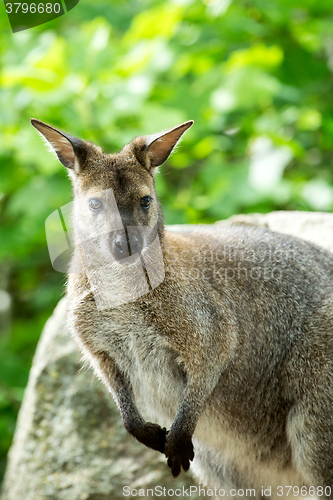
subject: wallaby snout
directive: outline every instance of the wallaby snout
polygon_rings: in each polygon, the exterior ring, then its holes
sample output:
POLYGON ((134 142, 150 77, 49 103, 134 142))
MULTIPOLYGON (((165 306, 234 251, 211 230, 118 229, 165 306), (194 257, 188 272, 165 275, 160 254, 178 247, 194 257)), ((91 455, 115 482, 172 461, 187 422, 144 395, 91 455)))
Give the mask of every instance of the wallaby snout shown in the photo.
POLYGON ((141 252, 143 244, 141 237, 140 239, 139 231, 137 235, 132 232, 124 230, 126 232, 118 233, 115 237, 111 236, 111 246, 113 254, 116 260, 119 261, 134 254, 141 252))

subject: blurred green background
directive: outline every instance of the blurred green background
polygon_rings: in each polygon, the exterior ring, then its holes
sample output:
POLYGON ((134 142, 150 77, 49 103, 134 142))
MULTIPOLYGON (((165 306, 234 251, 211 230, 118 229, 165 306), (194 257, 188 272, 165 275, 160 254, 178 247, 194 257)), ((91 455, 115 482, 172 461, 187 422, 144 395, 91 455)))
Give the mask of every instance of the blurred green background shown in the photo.
POLYGON ((175 0, 171 1, 145 0, 80 0, 79 5, 68 14, 48 24, 12 35, 3 2, 0 7, 1 90, 0 95, 0 225, 0 477, 3 470, 36 343, 45 322, 63 293, 65 276, 52 270, 47 251, 44 224, 49 213, 71 200, 70 186, 65 170, 49 153, 29 121, 29 117, 36 117, 79 137, 97 142, 108 152, 117 151, 134 136, 159 131, 193 118, 196 122, 156 179, 167 223, 207 223, 239 213, 279 210, 332 210, 333 206, 333 93, 333 9, 331 0, 175 0))

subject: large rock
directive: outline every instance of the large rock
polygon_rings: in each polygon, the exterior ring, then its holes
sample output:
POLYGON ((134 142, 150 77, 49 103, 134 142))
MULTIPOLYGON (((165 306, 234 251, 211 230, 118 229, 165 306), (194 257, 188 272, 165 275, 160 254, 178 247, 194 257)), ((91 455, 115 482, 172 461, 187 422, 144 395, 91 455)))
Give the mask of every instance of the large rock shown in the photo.
MULTIPOLYGON (((13 445, 10 451, 1 500, 116 500, 124 497, 123 490, 126 486, 136 490, 149 488, 166 487, 165 493, 159 496, 159 491, 144 493, 149 497, 173 497, 172 490, 186 488, 195 485, 189 473, 181 475, 177 480, 173 479, 166 465, 164 457, 158 453, 147 449, 128 435, 123 427, 117 409, 101 384, 95 380, 90 370, 80 370, 82 364, 78 350, 69 336, 66 326, 66 299, 62 299, 45 327, 37 349, 24 399, 19 416, 13 445)), ((302 237, 333 251, 333 215, 324 213, 288 212, 275 212, 264 215, 258 214, 232 217, 228 222, 235 224, 248 224, 267 227, 273 230, 302 237)), ((189 226, 176 226, 177 231, 186 231, 189 226)), ((217 229, 227 222, 223 221, 215 224, 217 229)), ((186 492, 178 491, 181 497, 186 497, 186 492)), ((194 500, 199 495, 192 494, 194 500)))

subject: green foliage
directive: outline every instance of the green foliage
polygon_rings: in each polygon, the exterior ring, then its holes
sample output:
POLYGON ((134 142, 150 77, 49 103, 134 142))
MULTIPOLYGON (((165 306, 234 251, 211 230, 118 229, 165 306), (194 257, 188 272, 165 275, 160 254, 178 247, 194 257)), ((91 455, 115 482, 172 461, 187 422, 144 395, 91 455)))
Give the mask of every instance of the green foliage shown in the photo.
POLYGON ((178 150, 161 170, 156 182, 167 224, 209 222, 242 212, 284 210, 333 210, 333 179, 332 162, 333 128, 332 74, 333 66, 333 21, 331 0, 293 0, 166 0, 113 0, 81 0, 78 6, 66 15, 45 25, 12 35, 3 4, 0 8, 1 85, 0 98, 0 148, 1 164, 0 187, 0 289, 7 289, 13 299, 11 330, 3 331, 0 341, 0 453, 3 461, 12 437, 15 421, 36 343, 43 324, 62 294, 65 277, 52 270, 47 253, 44 229, 45 218, 72 198, 65 170, 49 153, 29 122, 29 117, 36 117, 72 134, 98 143, 107 151, 117 151, 134 136, 159 131, 189 119, 195 119, 195 125, 185 136, 178 150))

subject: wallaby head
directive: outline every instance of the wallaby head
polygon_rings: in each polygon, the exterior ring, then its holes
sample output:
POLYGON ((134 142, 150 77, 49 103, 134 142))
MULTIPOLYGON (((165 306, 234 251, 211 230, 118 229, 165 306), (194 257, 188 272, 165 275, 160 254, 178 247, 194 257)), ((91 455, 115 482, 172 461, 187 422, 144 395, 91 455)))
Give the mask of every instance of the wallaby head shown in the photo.
POLYGON ((143 250, 152 242, 158 233, 161 242, 163 238, 163 217, 154 186, 154 176, 157 169, 168 157, 182 135, 194 122, 188 121, 170 130, 151 135, 135 138, 117 154, 107 154, 99 147, 90 142, 84 141, 54 128, 34 118, 30 123, 38 130, 51 146, 61 163, 68 169, 74 190, 74 211, 76 236, 82 241, 108 235, 103 240, 104 252, 110 252, 115 260, 119 261, 143 250))

